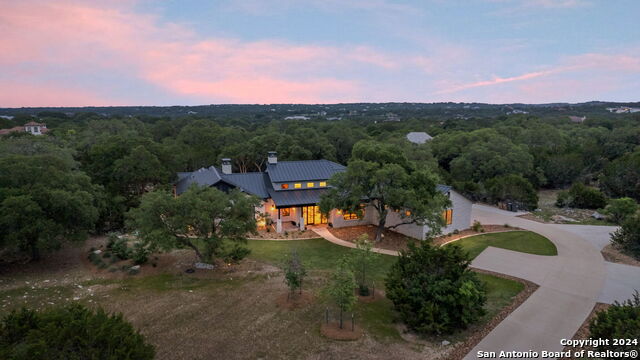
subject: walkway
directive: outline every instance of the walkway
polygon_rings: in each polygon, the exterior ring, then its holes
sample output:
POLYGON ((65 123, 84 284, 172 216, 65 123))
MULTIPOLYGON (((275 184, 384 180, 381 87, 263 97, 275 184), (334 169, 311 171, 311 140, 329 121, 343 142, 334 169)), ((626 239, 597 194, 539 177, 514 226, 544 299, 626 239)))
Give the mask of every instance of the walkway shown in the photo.
MULTIPOLYGON (((614 231, 615 227, 545 224, 517 217, 517 213, 504 211, 488 206, 475 204, 473 210, 473 219, 488 224, 507 224, 538 233, 550 239, 557 246, 558 256, 540 256, 491 247, 484 250, 472 263, 471 267, 510 275, 531 281, 539 285, 538 290, 487 335, 464 359, 477 359, 477 351, 543 351, 563 351, 560 340, 571 338, 589 315, 597 301, 607 303, 626 300, 632 296, 634 289, 640 289, 640 267, 605 262, 599 251, 608 244, 610 232, 614 231)), ((311 229, 332 243, 354 248, 355 244, 339 239, 322 227, 315 227, 311 229)), ((397 255, 396 251, 374 248, 375 252, 390 255, 397 255)))
MULTIPOLYGON (((340 239, 336 237, 328 230, 326 226, 308 226, 308 228, 316 233, 323 238, 335 244, 343 246, 352 248, 356 248, 356 244, 352 242, 347 241, 340 239)), ((372 251, 377 253, 394 256, 398 256, 398 252, 392 250, 377 248, 372 248, 372 251)))

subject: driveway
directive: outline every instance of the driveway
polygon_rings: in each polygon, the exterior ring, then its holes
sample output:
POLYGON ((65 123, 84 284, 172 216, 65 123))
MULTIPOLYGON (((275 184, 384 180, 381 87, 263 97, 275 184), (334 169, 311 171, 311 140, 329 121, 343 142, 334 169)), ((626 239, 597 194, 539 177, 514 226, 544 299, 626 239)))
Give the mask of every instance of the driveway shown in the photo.
POLYGON ((640 289, 640 268, 609 263, 602 258, 600 251, 608 242, 609 235, 616 227, 576 225, 543 224, 517 217, 512 213, 482 205, 474 205, 473 218, 487 224, 508 224, 539 233, 552 241, 558 249, 558 256, 551 257, 527 254, 489 247, 472 262, 472 267, 519 277, 537 283, 541 287, 481 341, 464 359, 476 359, 478 351, 543 351, 562 351, 560 340, 572 337, 591 312, 596 302, 611 303, 616 300, 620 301, 631 297, 634 288, 640 289))

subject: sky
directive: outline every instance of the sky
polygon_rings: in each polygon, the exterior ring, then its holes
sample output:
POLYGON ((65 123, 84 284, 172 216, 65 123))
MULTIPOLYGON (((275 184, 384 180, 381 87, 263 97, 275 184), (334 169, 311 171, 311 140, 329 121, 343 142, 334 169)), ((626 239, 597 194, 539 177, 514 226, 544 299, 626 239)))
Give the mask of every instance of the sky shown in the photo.
POLYGON ((374 102, 441 102, 532 103, 602 101, 640 101, 640 1, 634 0, 293 0, 57 0, 0 0, 0 107, 167 105, 374 102))

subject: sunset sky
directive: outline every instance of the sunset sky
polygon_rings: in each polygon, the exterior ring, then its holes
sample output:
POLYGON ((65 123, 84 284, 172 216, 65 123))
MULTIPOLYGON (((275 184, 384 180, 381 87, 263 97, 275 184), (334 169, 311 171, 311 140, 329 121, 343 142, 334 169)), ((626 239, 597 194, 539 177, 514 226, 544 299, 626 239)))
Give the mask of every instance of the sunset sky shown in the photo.
POLYGON ((234 103, 314 103, 403 101, 412 102, 438 102, 442 101, 508 103, 580 102, 593 100, 640 101, 640 1, 632 0, 449 0, 398 1, 384 0, 165 0, 55 1, 33 0, 0 0, 0 107, 44 106, 183 105, 234 103))

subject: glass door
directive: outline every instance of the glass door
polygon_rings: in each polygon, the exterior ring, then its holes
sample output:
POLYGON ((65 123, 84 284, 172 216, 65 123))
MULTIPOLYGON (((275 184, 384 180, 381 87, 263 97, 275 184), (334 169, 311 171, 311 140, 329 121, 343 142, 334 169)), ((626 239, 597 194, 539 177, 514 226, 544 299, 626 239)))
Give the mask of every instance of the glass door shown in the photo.
POLYGON ((327 220, 326 216, 323 216, 320 211, 318 206, 304 206, 303 209, 303 214, 305 221, 305 225, 326 224, 327 220))

